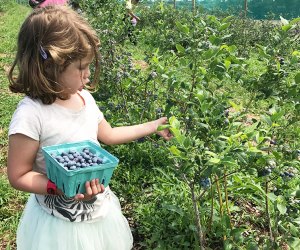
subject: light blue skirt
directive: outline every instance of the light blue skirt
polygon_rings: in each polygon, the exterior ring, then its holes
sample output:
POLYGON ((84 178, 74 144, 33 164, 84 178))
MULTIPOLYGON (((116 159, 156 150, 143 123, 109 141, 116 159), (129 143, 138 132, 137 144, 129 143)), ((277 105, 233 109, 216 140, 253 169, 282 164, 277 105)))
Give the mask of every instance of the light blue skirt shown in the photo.
POLYGON ((29 198, 22 216, 20 222, 17 233, 17 249, 20 250, 127 250, 132 249, 133 240, 130 228, 126 219, 122 214, 119 202, 116 196, 114 194, 110 206, 109 212, 105 217, 93 222, 71 222, 60 219, 53 216, 44 211, 37 202, 35 196, 32 194, 29 198))

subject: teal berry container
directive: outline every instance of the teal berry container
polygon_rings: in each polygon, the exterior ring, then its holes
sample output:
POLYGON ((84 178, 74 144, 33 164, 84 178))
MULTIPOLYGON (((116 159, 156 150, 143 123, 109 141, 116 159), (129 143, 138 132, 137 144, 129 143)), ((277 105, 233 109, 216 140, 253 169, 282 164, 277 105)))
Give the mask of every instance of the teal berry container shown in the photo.
POLYGON ((91 141, 87 140, 73 143, 69 143, 49 146, 43 147, 42 150, 45 159, 46 165, 47 176, 51 181, 55 183, 58 188, 62 190, 64 194, 68 197, 72 197, 79 193, 85 193, 85 183, 90 180, 98 178, 100 183, 107 187, 111 179, 114 169, 118 166, 119 159, 108 152, 102 148, 97 144, 91 141), (70 152, 74 152, 79 154, 88 148, 88 152, 95 157, 98 157, 104 161, 101 163, 97 162, 93 165, 84 167, 85 168, 78 167, 75 169, 69 169, 64 165, 67 163, 60 163, 57 159, 57 157, 61 157, 61 154, 67 154, 70 152))

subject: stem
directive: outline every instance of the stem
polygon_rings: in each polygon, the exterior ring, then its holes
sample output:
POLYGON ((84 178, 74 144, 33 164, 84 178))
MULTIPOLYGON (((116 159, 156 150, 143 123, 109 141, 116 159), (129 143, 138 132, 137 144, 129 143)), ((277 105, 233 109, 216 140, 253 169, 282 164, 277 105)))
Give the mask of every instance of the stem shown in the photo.
MULTIPOLYGON (((213 189, 213 185, 210 186, 211 198, 211 207, 210 218, 208 226, 208 231, 211 231, 213 221, 214 207, 214 202, 213 189)), ((211 184, 212 182, 212 178, 210 178, 211 180, 211 184)))
POLYGON ((193 205, 195 216, 195 221, 198 234, 199 246, 200 250, 204 250, 204 235, 202 229, 201 223, 200 214, 197 203, 197 199, 195 194, 194 183, 189 182, 184 173, 183 175, 183 179, 185 180, 189 187, 191 191, 193 205))
POLYGON ((268 196, 268 180, 266 180, 265 187, 265 200, 266 208, 265 206, 267 219, 269 233, 270 239, 272 243, 273 246, 274 244, 274 240, 272 230, 270 215, 269 210, 269 202, 267 194, 268 196))
POLYGON ((194 190, 194 184, 190 185, 190 189, 191 191, 193 204, 195 215, 195 220, 198 233, 199 245, 200 250, 204 250, 204 237, 202 229, 200 217, 200 213, 197 205, 197 201, 194 190))
POLYGON ((222 218, 223 215, 223 203, 221 193, 219 180, 217 174, 215 177, 215 180, 217 188, 219 201, 220 209, 220 214, 222 218))
MULTIPOLYGON (((215 176, 216 182, 216 183, 218 194, 219 200, 220 212, 220 216, 223 217, 223 204, 222 197, 221 193, 219 180, 217 175, 215 176)), ((226 238, 226 234, 223 235, 223 239, 225 242, 226 238)))
POLYGON ((231 218, 231 214, 229 209, 228 200, 228 193, 227 186, 227 182, 226 169, 225 171, 224 183, 225 195, 225 202, 227 213, 229 217, 230 227, 232 228, 231 218))

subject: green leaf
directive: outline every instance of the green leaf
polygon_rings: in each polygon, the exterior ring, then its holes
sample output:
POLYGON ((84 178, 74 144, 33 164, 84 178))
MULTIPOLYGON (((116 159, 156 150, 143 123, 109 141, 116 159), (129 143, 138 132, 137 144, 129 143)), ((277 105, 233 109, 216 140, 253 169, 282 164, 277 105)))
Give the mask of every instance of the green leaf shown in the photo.
POLYGON ((289 223, 289 230, 292 235, 292 236, 297 237, 299 233, 298 234, 298 229, 295 227, 296 226, 291 223, 289 223))
POLYGON ((173 128, 180 129, 180 122, 173 116, 169 118, 169 122, 170 124, 173 128))
POLYGON ((290 242, 288 242, 290 247, 292 247, 292 249, 297 250, 295 249, 300 249, 300 239, 297 237, 298 238, 294 237, 293 238, 289 238, 288 241, 290 242))
POLYGON ((249 147, 249 151, 255 153, 262 153, 262 151, 258 149, 256 148, 258 147, 249 147))
POLYGON ((157 131, 162 131, 162 130, 171 128, 171 125, 159 125, 157 129, 157 131))
POLYGON ((229 60, 225 60, 224 63, 224 65, 227 71, 229 70, 231 63, 231 61, 229 60))
POLYGON ((287 31, 291 29, 292 27, 292 25, 291 24, 287 24, 287 25, 282 26, 282 30, 286 32, 287 31))
POLYGON ((246 230, 242 228, 236 228, 232 229, 230 233, 233 238, 236 242, 238 242, 242 241, 243 237, 242 232, 243 234, 246 230))
POLYGON ((298 23, 296 22, 300 22, 300 17, 293 19, 290 21, 290 25, 291 23, 292 25, 298 23))
POLYGON ((216 153, 209 151, 205 151, 205 153, 214 157, 218 156, 217 155, 216 153))
POLYGON ((177 137, 181 136, 180 130, 177 129, 173 127, 169 128, 169 129, 174 136, 177 137))
POLYGON ((268 124, 269 126, 273 126, 271 125, 273 124, 271 118, 268 116, 263 116, 265 115, 261 116, 262 120, 268 124))
POLYGON ((226 17, 221 20, 221 23, 227 23, 227 21, 231 21, 229 20, 233 19, 234 16, 228 16, 226 17))
POLYGON ((172 145, 169 149, 172 154, 178 156, 182 156, 182 152, 181 151, 177 149, 177 147, 173 145, 173 147, 172 145))
POLYGON ((176 44, 176 48, 178 52, 183 54, 185 52, 185 48, 181 45, 180 44, 176 44))
POLYGON ((298 224, 299 226, 300 224, 300 217, 299 217, 294 220, 293 221, 293 222, 298 224))
POLYGON ((187 25, 184 25, 177 21, 175 23, 177 27, 179 30, 180 31, 186 34, 190 33, 189 32, 189 27, 188 29, 187 25))
POLYGON ((271 117, 272 122, 278 121, 285 113, 285 112, 286 111, 282 110, 278 112, 275 112, 271 117))
POLYGON ((298 84, 300 84, 300 72, 298 73, 297 73, 294 79, 295 79, 295 83, 298 84))
POLYGON ((230 26, 231 23, 224 23, 219 27, 219 31, 222 31, 226 29, 230 26))
POLYGON ((186 137, 183 142, 184 147, 187 148, 191 146, 192 144, 190 138, 186 137))
POLYGON ((295 194, 295 198, 300 199, 300 189, 298 189, 295 194))
POLYGON ((218 158, 211 158, 209 161, 209 163, 216 164, 218 164, 221 160, 218 158))
POLYGON ((275 202, 277 200, 277 196, 273 193, 268 193, 267 195, 269 199, 273 202, 275 202))
POLYGON ((243 107, 241 106, 243 105, 239 105, 233 102, 234 101, 229 101, 229 103, 236 112, 240 111, 243 107))
POLYGON ((162 208, 164 208, 168 210, 176 213, 182 216, 184 215, 183 211, 180 207, 173 205, 169 204, 171 205, 166 204, 162 204, 162 208))
POLYGON ((287 214, 286 213, 287 210, 285 198, 281 195, 280 194, 277 198, 277 205, 276 203, 277 208, 279 211, 281 215, 287 214))
POLYGON ((202 75, 206 75, 207 73, 206 69, 203 67, 199 67, 199 73, 200 71, 202 75))

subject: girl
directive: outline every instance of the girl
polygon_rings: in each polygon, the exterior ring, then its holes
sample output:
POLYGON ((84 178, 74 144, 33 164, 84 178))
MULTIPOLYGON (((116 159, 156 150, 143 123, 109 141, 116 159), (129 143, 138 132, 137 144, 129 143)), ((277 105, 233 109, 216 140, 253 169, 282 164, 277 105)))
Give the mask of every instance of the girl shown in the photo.
MULTIPOLYGON (((89 139, 99 144, 98 140, 109 145, 129 142, 156 132, 158 126, 167 122, 167 118, 163 118, 142 124, 130 126, 112 128, 103 116, 91 94, 83 88, 88 84, 94 86, 97 81, 98 69, 98 56, 99 41, 95 32, 82 17, 68 7, 55 5, 35 9, 24 22, 19 32, 17 54, 9 74, 10 88, 12 92, 26 94, 18 106, 12 118, 9 129, 8 176, 11 185, 16 189, 31 193, 20 222, 17 233, 17 246, 19 250, 61 250, 76 249, 93 250, 120 250, 132 248, 132 235, 128 224, 121 212, 119 201, 110 189, 100 184, 98 179, 86 182, 86 194, 77 194, 74 198, 68 198, 46 177, 45 163, 41 150, 43 146, 74 142, 89 139), (91 74, 88 67, 93 60, 95 64, 95 76, 92 83, 89 79, 91 74)), ((157 133, 169 140, 171 136, 168 129, 157 133)))

